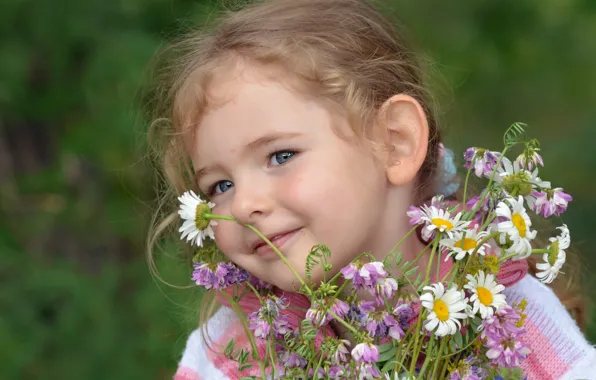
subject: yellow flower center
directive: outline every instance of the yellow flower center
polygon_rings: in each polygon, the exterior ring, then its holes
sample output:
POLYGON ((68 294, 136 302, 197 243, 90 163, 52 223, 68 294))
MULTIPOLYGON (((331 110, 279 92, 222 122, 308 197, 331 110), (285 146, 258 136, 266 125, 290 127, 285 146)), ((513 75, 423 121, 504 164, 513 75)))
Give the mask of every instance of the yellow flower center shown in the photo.
POLYGON ((197 229, 201 231, 206 229, 209 225, 210 221, 208 218, 205 218, 205 214, 209 214, 213 210, 209 207, 207 203, 201 202, 196 206, 195 217, 195 225, 197 229))
POLYGON ((479 301, 485 306, 488 306, 492 304, 493 300, 493 296, 492 294, 487 288, 483 287, 478 287, 476 288, 477 292, 479 301))
POLYGON ((520 237, 525 238, 527 230, 527 227, 524 218, 519 214, 513 214, 512 219, 512 221, 517 230, 518 230, 520 237))
POLYGON ((551 245, 549 249, 548 258, 548 263, 552 266, 553 266, 558 258, 559 254, 559 241, 555 240, 551 245))
POLYGON ((449 311, 447 306, 445 302, 441 300, 435 300, 433 310, 437 316, 438 319, 443 322, 447 321, 449 317, 449 311))
POLYGON ((455 247, 461 248, 462 250, 467 251, 476 248, 478 242, 474 239, 466 238, 460 240, 455 243, 455 247))
POLYGON ((447 220, 440 218, 433 218, 432 221, 432 223, 440 229, 441 229, 443 226, 445 230, 450 230, 453 228, 453 224, 448 220, 447 220))

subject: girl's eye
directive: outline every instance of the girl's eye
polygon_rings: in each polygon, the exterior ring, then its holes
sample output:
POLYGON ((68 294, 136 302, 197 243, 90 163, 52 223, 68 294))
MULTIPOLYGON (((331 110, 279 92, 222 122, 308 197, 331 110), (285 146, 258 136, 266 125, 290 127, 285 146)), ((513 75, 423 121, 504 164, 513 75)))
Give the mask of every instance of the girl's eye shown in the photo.
POLYGON ((271 166, 277 166, 285 164, 285 163, 293 157, 296 153, 297 152, 291 151, 279 151, 272 154, 271 154, 270 158, 270 162, 269 162, 271 166))
POLYGON ((234 184, 230 181, 224 180, 225 181, 220 181, 214 184, 211 188, 209 192, 211 196, 223 193, 230 189, 233 185, 234 184))

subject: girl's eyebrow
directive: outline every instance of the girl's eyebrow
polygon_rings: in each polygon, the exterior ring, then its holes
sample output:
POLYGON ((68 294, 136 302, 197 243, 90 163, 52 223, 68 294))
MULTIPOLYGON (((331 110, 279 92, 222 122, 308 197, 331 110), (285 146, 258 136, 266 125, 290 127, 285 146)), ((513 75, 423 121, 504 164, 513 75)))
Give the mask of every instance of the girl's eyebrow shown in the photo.
MULTIPOLYGON (((289 133, 277 132, 273 133, 267 134, 247 144, 243 150, 243 154, 252 151, 253 151, 259 148, 277 140, 293 138, 302 135, 299 133, 289 133)), ((222 169, 221 165, 217 164, 203 167, 199 169, 195 172, 195 183, 199 183, 200 178, 205 175, 212 172, 222 169)))

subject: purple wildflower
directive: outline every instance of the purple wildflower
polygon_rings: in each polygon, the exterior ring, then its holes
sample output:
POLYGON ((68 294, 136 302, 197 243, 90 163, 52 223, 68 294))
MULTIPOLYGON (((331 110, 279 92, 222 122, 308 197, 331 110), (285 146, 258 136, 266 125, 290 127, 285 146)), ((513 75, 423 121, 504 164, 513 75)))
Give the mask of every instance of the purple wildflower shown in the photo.
MULTIPOLYGON (((323 368, 318 368, 317 372, 318 376, 318 378, 323 379, 325 376, 325 372, 323 368)), ((310 368, 308 372, 308 378, 314 378, 314 368, 310 368)))
POLYGON ((473 163, 475 156, 476 156, 477 148, 473 147, 469 147, 471 148, 466 149, 463 156, 465 161, 464 168, 469 169, 473 163))
POLYGON ((261 316, 259 312, 253 312, 248 314, 249 328, 254 331, 255 337, 263 339, 267 339, 268 335, 269 335, 271 326, 270 326, 268 321, 264 320, 261 316))
POLYGON ((415 313, 410 303, 401 302, 397 304, 393 311, 392 311, 398 322, 400 327, 403 331, 407 330, 410 326, 410 322, 415 313))
POLYGON ((374 291, 378 306, 384 304, 384 300, 388 300, 391 299, 398 288, 398 285, 396 280, 392 278, 378 278, 374 291))
POLYGON ((464 165, 465 169, 469 169, 473 166, 475 174, 479 177, 488 176, 493 172, 500 156, 500 152, 492 152, 485 149, 477 148, 468 148, 464 154, 464 160, 466 161, 464 165))
POLYGON ((247 280, 249 276, 248 272, 235 266, 234 264, 221 262, 214 264, 207 264, 199 262, 194 264, 194 268, 191 279, 198 285, 202 286, 206 289, 222 290, 225 289, 231 285, 241 283, 247 280))
POLYGON ((359 374, 358 380, 372 380, 380 378, 381 375, 379 371, 374 364, 366 363, 359 365, 357 370, 359 374))
POLYGON ((337 365, 333 365, 328 369, 328 374, 329 378, 334 380, 339 379, 345 379, 345 370, 343 366, 337 365))
POLYGON ((484 341, 484 345, 488 350, 486 354, 488 358, 492 360, 494 364, 500 367, 511 368, 519 367, 520 363, 529 355, 530 350, 522 339, 526 332, 524 329, 518 326, 521 316, 517 310, 509 306, 503 306, 492 316, 483 321, 481 326, 482 332, 481 336, 484 341))
POLYGON ((337 299, 333 299, 331 305, 328 305, 328 301, 324 302, 320 302, 316 301, 313 302, 313 307, 309 308, 306 313, 306 319, 308 319, 312 322, 315 327, 321 327, 328 324, 328 323, 335 318, 331 314, 332 311, 338 317, 343 319, 345 315, 349 312, 349 308, 348 304, 341 300, 337 299))
POLYGON ((489 335, 496 336, 500 336, 510 334, 519 334, 521 329, 518 325, 521 317, 518 311, 507 304, 498 309, 493 316, 483 320, 479 329, 483 331, 481 335, 482 339, 486 339, 489 335))
POLYGON ((481 221, 486 214, 490 209, 489 205, 490 197, 486 196, 480 205, 478 205, 484 193, 480 196, 475 196, 466 202, 466 206, 468 210, 473 210, 478 208, 473 217, 473 220, 477 221, 481 221))
POLYGON ((333 355, 333 360, 338 364, 344 363, 348 361, 348 357, 349 353, 348 348, 350 346, 350 342, 347 340, 345 340, 341 339, 343 340, 339 340, 338 344, 337 349, 333 355))
POLYGON ((353 263, 339 270, 346 280, 352 280, 352 284, 356 290, 366 289, 374 295, 375 291, 374 289, 377 284, 377 280, 381 278, 386 278, 388 274, 387 273, 382 262, 372 262, 361 265, 361 263, 353 263))
POLYGON ((553 215, 559 216, 567 210, 568 203, 573 200, 572 196, 564 192, 562 188, 557 188, 553 189, 549 189, 539 192, 533 192, 532 195, 536 198, 531 206, 531 207, 537 214, 547 218, 553 215))
POLYGON ((352 303, 349 310, 347 315, 349 320, 357 323, 362 324, 365 319, 366 314, 375 310, 374 302, 370 301, 360 301, 357 303, 352 303))
POLYGON ((248 314, 249 328, 254 331, 255 337, 266 339, 270 332, 272 326, 276 337, 281 337, 292 330, 287 316, 280 314, 279 310, 287 308, 287 304, 285 298, 279 298, 273 295, 269 295, 265 300, 259 311, 248 314))
POLYGON ((499 367, 504 368, 514 368, 519 367, 522 361, 529 355, 530 351, 526 344, 522 340, 516 339, 516 337, 511 336, 498 340, 489 339, 485 345, 488 349, 486 356, 490 359, 499 367))
POLYGON ((364 314, 361 324, 372 338, 383 338, 389 336, 396 340, 400 340, 405 335, 398 322, 392 315, 385 311, 369 311, 364 314))
POLYGON ((379 352, 377 346, 369 343, 360 343, 353 348, 351 352, 352 357, 356 363, 376 363, 379 359, 379 352))
POLYGON ((266 282, 253 275, 250 275, 248 280, 249 282, 255 289, 260 290, 265 290, 270 289, 272 288, 272 284, 266 282))
POLYGON ((423 213, 422 209, 419 207, 413 206, 409 206, 408 210, 406 213, 409 218, 409 224, 412 226, 422 224, 425 222, 422 219, 423 213))
POLYGON ((449 380, 478 380, 485 379, 487 376, 486 371, 480 367, 473 365, 476 361, 474 357, 470 355, 466 358, 462 360, 458 363, 457 369, 450 373, 449 380))
POLYGON ((306 366, 307 362, 303 357, 294 352, 288 351, 283 351, 280 356, 280 363, 283 367, 288 368, 303 368, 306 366))
POLYGON ((540 154, 536 151, 532 151, 528 156, 524 152, 518 156, 516 160, 519 162, 520 167, 531 171, 535 168, 534 167, 539 165, 544 167, 544 163, 542 158, 540 154))

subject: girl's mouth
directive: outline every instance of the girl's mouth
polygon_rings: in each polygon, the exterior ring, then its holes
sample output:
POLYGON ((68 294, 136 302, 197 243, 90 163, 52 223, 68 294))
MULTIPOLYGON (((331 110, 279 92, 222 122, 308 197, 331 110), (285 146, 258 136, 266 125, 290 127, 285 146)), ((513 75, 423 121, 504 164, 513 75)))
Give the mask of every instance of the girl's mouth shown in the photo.
MULTIPOLYGON (((284 245, 290 240, 294 237, 298 235, 302 228, 297 229, 293 230, 274 235, 268 238, 273 244, 277 249, 281 250, 284 245)), ((254 253, 261 256, 268 256, 273 255, 277 256, 273 249, 264 241, 261 241, 255 246, 254 253)))

